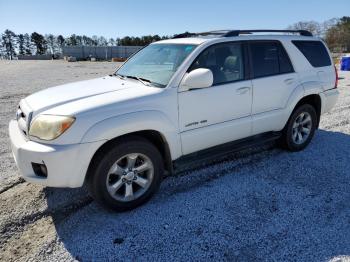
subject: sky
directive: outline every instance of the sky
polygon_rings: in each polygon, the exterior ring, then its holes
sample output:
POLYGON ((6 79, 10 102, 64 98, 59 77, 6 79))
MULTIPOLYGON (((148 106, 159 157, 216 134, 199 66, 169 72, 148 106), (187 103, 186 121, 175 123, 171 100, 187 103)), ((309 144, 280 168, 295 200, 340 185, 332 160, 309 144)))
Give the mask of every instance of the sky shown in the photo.
POLYGON ((171 1, 163 0, 74 0, 47 1, 41 0, 0 0, 0 32, 9 29, 17 33, 30 33, 34 31, 44 34, 51 33, 56 35, 60 34, 67 36, 72 34, 87 35, 101 35, 107 37, 139 36, 153 34, 170 35, 187 31, 192 32, 198 32, 222 29, 284 29, 289 25, 299 21, 307 21, 312 20, 320 22, 336 17, 350 16, 350 0, 243 0, 239 1, 231 0, 175 0, 171 1))

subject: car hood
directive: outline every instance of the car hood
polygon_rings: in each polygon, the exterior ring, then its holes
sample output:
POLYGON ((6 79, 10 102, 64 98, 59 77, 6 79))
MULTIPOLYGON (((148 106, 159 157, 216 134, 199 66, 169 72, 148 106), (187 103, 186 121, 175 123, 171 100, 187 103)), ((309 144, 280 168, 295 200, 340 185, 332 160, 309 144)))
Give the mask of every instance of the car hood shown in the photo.
POLYGON ((33 94, 25 98, 25 103, 30 107, 32 111, 38 113, 57 106, 94 96, 117 91, 133 88, 139 88, 142 84, 135 81, 124 80, 114 77, 106 76, 106 77, 66 84, 46 89, 33 94))

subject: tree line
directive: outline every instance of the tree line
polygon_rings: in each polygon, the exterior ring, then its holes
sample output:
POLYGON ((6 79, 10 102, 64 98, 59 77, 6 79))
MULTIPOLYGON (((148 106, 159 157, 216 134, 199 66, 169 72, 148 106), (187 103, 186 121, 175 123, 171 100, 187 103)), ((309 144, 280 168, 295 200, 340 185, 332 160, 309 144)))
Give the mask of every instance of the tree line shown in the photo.
MULTIPOLYGON (((139 37, 132 37, 128 36, 121 38, 107 38, 95 35, 91 37, 83 35, 79 35, 73 34, 67 37, 60 35, 47 34, 43 35, 37 32, 21 34, 18 34, 8 29, 1 34, 0 43, 0 57, 8 59, 12 59, 18 55, 50 54, 51 55, 61 54, 63 46, 144 46, 153 42, 178 36, 186 36, 192 34, 188 32, 179 35, 167 36, 151 35, 139 37)), ((293 29, 297 30, 301 29, 311 31, 314 35, 324 39, 332 52, 350 52, 350 17, 344 16, 345 17, 331 19, 321 23, 314 21, 302 21, 289 26, 287 29, 293 29)))
POLYGON ((91 37, 84 35, 79 35, 73 34, 67 37, 60 35, 47 34, 43 35, 34 31, 32 34, 17 34, 8 29, 1 34, 0 43, 0 57, 8 59, 12 59, 18 55, 42 55, 46 54, 53 55, 61 54, 63 46, 144 46, 156 41, 171 38, 167 36, 151 35, 139 37, 131 37, 127 36, 123 38, 110 38, 108 39, 102 36, 97 36, 95 35, 91 37))
POLYGON ((322 38, 327 44, 327 45, 331 51, 339 53, 344 52, 350 52, 350 17, 346 16, 339 18, 334 18, 321 23, 314 21, 303 21, 293 24, 286 29, 303 30, 307 30, 311 32, 315 36, 322 38))

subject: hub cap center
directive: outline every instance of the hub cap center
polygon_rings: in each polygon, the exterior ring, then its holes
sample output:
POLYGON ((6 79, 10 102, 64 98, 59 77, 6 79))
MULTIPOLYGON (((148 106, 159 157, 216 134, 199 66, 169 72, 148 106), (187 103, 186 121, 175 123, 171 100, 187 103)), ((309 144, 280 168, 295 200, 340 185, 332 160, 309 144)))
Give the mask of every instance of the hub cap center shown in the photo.
POLYGON ((135 174, 134 172, 128 172, 125 176, 126 179, 130 181, 131 180, 132 180, 135 174))

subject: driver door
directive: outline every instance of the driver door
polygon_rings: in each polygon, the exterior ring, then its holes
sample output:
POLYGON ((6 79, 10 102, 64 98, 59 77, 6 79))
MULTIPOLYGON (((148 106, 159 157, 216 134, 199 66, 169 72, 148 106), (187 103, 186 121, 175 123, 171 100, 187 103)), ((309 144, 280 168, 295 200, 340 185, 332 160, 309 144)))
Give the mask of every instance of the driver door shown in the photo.
POLYGON ((244 51, 244 44, 237 42, 230 42, 213 45, 202 52, 187 72, 200 68, 206 68, 212 71, 214 79, 213 85, 207 88, 195 89, 184 91, 179 91, 178 95, 179 111, 179 123, 183 154, 187 154, 246 137, 251 136, 251 128, 252 84, 251 80, 246 80, 246 70, 244 51))

